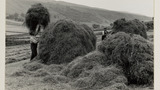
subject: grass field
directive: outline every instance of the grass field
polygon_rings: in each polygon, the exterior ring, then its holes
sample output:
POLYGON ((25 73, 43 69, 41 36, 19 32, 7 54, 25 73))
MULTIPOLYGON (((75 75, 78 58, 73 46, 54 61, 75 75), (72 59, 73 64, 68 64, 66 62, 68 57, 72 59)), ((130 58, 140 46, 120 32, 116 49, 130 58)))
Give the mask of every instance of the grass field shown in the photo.
POLYGON ((14 35, 21 34, 28 33, 28 31, 26 27, 22 25, 24 23, 22 22, 18 22, 6 19, 6 35, 14 35))
MULTIPOLYGON (((33 77, 32 74, 28 73, 16 73, 21 71, 23 67, 22 66, 24 63, 29 62, 30 55, 30 51, 29 36, 27 33, 28 32, 27 29, 22 26, 21 27, 21 23, 16 23, 11 21, 7 21, 6 30, 6 64, 5 69, 6 67, 6 71, 5 76, 6 74, 5 82, 6 80, 5 85, 6 89, 4 90, 76 90, 72 87, 70 87, 68 83, 51 84, 43 82, 42 76, 38 77, 33 77)), ((129 86, 130 90, 153 90, 153 87, 139 86, 138 87, 133 85, 134 86, 130 85, 132 86, 129 86)), ((97 37, 97 44, 101 41, 101 37, 102 33, 100 32, 95 32, 95 33, 97 37)), ((154 36, 152 31, 147 32, 147 33, 149 37, 149 40, 153 41, 153 36, 154 36)))

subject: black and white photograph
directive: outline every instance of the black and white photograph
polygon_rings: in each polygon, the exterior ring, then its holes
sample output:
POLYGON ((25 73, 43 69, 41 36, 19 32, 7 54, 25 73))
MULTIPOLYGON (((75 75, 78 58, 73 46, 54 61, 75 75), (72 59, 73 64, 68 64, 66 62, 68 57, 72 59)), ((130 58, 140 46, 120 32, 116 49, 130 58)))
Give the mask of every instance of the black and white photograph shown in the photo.
POLYGON ((154 23, 156 19, 155 16, 155 0, 5 0, 5 49, 4 47, 5 57, 4 63, 5 67, 4 78, 4 84, 5 90, 155 90, 155 61, 155 51, 154 53, 155 45, 155 27, 154 23))

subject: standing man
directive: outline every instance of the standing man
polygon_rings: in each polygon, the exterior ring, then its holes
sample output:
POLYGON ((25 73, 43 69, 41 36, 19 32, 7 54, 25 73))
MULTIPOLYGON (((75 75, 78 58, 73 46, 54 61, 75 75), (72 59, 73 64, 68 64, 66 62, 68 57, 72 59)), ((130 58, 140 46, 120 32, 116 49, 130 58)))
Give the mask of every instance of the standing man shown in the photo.
POLYGON ((102 35, 102 39, 103 41, 108 33, 107 28, 104 28, 104 34, 102 35))
POLYGON ((31 46, 30 44, 31 50, 32 54, 31 52, 31 56, 30 60, 31 60, 35 57, 37 56, 37 48, 39 40, 40 35, 39 37, 38 33, 40 32, 41 26, 39 25, 38 24, 35 32, 30 32, 30 40, 31 46))
POLYGON ((30 7, 32 8, 29 8, 26 14, 25 20, 25 24, 26 26, 29 30, 30 37, 31 51, 31 57, 30 61, 31 60, 35 57, 37 56, 37 51, 38 41, 39 43, 38 36, 39 38, 38 34, 40 31, 42 27, 44 30, 49 23, 50 21, 50 15, 47 9, 48 8, 43 7, 43 5, 39 3, 37 4, 35 4, 30 7))

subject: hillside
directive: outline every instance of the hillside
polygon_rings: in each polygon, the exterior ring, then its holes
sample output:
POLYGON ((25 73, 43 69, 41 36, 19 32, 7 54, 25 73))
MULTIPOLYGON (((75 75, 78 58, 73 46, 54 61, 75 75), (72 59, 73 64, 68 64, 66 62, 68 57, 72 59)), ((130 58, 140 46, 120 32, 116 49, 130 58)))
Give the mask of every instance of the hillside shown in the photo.
MULTIPOLYGON (((107 25, 111 23, 117 19, 121 18, 132 19, 139 19, 145 21, 151 20, 151 18, 146 16, 139 15, 128 13, 113 11, 107 10, 96 8, 80 5, 70 3, 59 1, 52 1, 50 0, 49 2, 45 1, 41 2, 44 6, 48 8, 51 15, 51 21, 55 21, 59 19, 65 19, 63 18, 71 19, 75 21, 81 22, 82 23, 86 23, 91 25, 93 23, 97 23, 107 25)), ((7 15, 16 13, 20 14, 22 13, 26 13, 27 10, 32 4, 40 2, 41 1, 35 0, 6 0, 6 13, 7 15)))

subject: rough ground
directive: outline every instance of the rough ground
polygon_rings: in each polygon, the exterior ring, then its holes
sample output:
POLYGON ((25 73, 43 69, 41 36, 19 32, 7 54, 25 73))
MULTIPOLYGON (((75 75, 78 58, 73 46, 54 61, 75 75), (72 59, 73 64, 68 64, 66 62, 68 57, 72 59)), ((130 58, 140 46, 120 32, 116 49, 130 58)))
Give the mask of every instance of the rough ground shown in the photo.
POLYGON ((7 64, 20 61, 24 60, 29 59, 30 55, 30 53, 29 44, 25 45, 19 45, 6 47, 6 64, 7 64))

